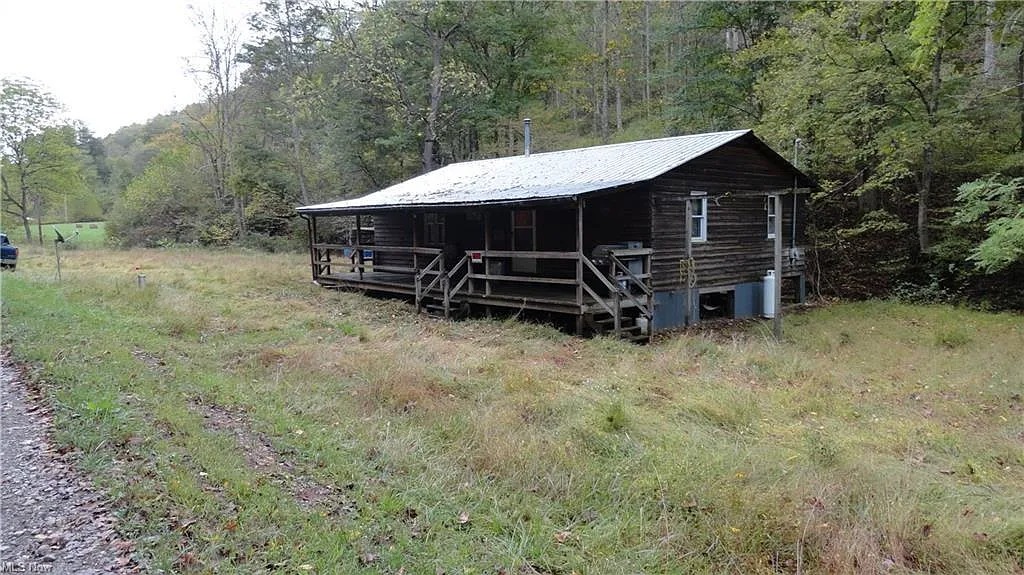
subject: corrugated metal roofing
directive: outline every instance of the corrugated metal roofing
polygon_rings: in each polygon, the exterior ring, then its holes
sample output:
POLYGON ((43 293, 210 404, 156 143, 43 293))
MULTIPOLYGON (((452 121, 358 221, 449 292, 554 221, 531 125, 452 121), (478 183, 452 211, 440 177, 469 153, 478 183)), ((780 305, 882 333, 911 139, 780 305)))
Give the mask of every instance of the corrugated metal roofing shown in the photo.
POLYGON ((657 139, 519 156, 473 161, 452 164, 359 198, 301 207, 297 210, 302 213, 345 212, 404 207, 468 205, 558 199, 649 180, 740 137, 749 134, 750 129, 657 139))

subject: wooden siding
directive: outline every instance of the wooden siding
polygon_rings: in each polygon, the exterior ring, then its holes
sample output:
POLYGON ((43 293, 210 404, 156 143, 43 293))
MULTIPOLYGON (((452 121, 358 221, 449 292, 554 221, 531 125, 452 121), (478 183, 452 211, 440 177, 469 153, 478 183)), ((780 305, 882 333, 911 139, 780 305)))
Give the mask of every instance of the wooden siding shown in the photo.
MULTIPOLYGON (((377 213, 373 216, 375 244, 385 246, 413 246, 413 218, 411 213, 396 212, 377 213)), ((381 253, 375 253, 375 264, 405 267, 411 267, 413 262, 411 254, 395 253, 381 253)))
MULTIPOLYGON (((694 191, 706 192, 708 200, 706 241, 692 243, 698 288, 732 285, 759 280, 773 265, 774 240, 767 238, 767 216, 765 194, 789 191, 793 185, 792 176, 769 157, 747 142, 739 141, 727 145, 655 179, 652 184, 652 246, 655 250, 652 266, 653 284, 656 289, 679 288, 685 284, 686 234, 686 202, 694 191)), ((783 194, 783 247, 789 248, 792 232, 793 195, 783 194)), ((803 263, 792 266, 784 257, 784 275, 798 271, 803 263)), ((797 239, 802 237, 804 224, 803 217, 798 217, 797 239)), ((798 212, 802 211, 802 200, 798 198, 798 212)))
POLYGON ((644 183, 615 193, 586 199, 584 214, 584 252, 589 256, 596 245, 616 244, 628 241, 641 241, 644 247, 650 247, 652 238, 651 219, 651 187, 644 183))

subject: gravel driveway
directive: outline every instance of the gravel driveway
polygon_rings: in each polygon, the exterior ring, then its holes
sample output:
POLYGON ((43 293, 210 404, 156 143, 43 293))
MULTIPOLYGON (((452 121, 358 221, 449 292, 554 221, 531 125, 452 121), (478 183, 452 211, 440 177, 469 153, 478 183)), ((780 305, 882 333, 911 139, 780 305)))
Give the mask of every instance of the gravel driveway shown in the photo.
POLYGON ((86 478, 76 470, 70 457, 60 455, 50 442, 50 417, 47 410, 28 386, 22 370, 11 362, 7 350, 0 350, 0 572, 27 572, 72 574, 137 573, 139 568, 131 561, 132 543, 121 539, 116 532, 116 518, 86 478))

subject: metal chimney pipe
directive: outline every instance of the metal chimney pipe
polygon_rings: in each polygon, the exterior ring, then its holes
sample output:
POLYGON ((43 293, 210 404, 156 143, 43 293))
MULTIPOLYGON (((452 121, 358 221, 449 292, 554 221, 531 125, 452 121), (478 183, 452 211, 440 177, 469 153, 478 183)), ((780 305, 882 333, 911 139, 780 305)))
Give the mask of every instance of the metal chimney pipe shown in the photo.
POLYGON ((527 118, 523 119, 524 133, 524 156, 529 156, 531 147, 531 119, 527 118))

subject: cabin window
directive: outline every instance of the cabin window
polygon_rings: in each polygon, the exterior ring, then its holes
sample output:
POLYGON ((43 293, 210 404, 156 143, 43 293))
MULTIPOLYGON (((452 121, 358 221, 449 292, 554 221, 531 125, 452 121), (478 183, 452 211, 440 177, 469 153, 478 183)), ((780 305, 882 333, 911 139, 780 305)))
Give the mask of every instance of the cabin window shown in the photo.
POLYGON ((426 244, 437 246, 444 245, 445 241, 445 217, 441 214, 428 212, 424 216, 424 239, 426 244))
MULTIPOLYGON (((536 215, 535 210, 512 210, 512 250, 517 251, 536 251, 536 215)), ((530 257, 514 257, 511 261, 511 272, 533 274, 537 272, 537 259, 530 257)))
POLYGON ((513 249, 520 251, 534 251, 536 240, 535 210, 514 210, 512 223, 513 231, 513 249))
POLYGON ((691 206, 691 217, 692 221, 691 236, 691 241, 696 242, 702 242, 707 240, 707 197, 689 199, 691 206))
POLYGON ((775 227, 777 214, 776 213, 776 195, 767 195, 766 200, 767 228, 767 239, 775 239, 775 227))

